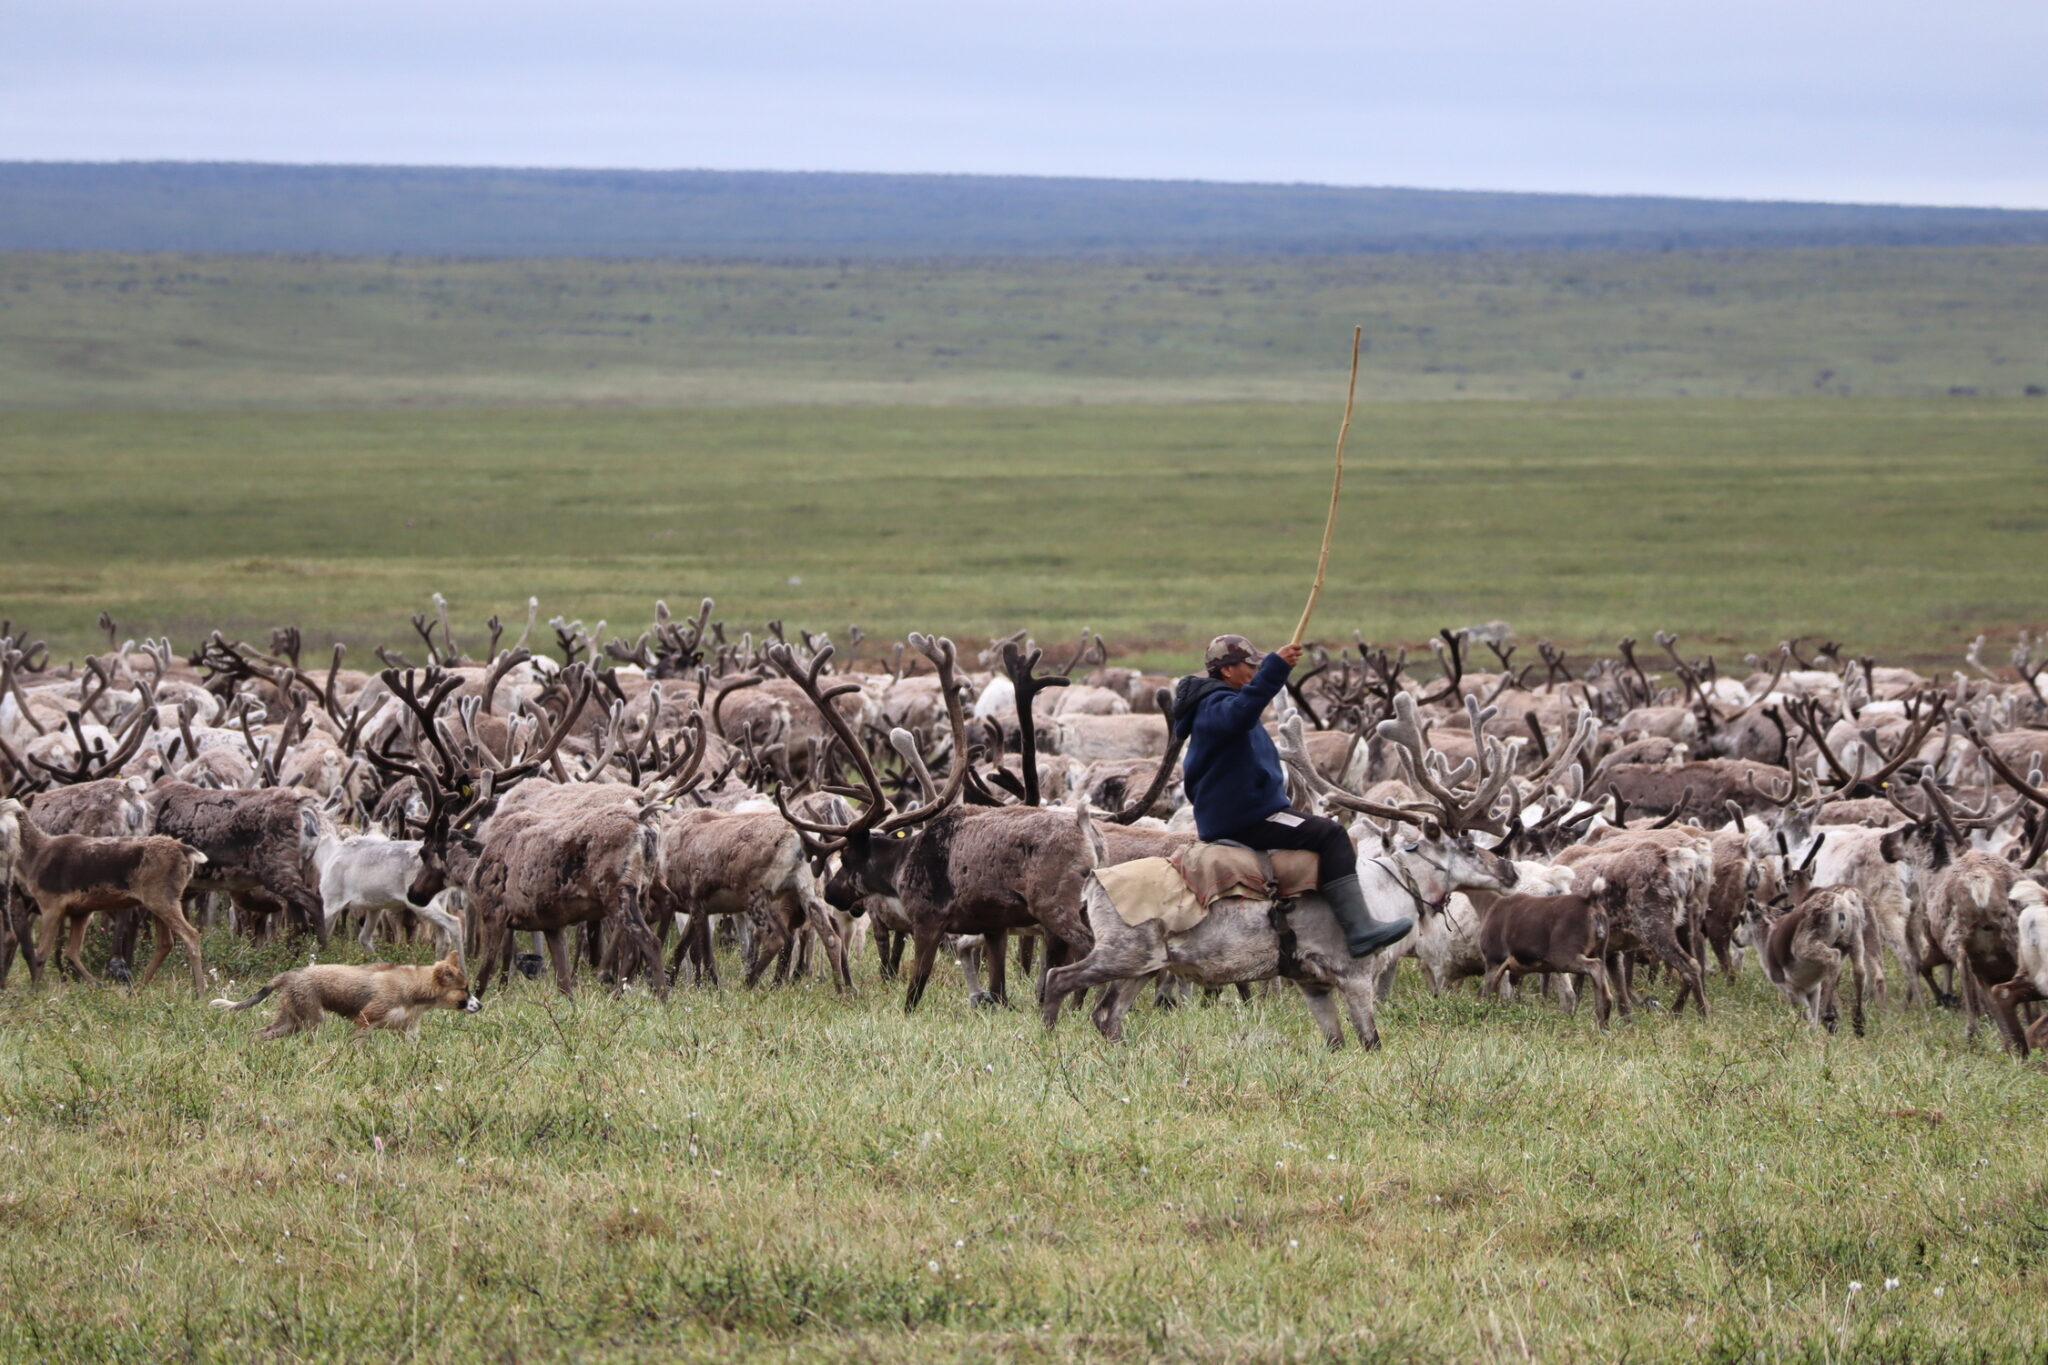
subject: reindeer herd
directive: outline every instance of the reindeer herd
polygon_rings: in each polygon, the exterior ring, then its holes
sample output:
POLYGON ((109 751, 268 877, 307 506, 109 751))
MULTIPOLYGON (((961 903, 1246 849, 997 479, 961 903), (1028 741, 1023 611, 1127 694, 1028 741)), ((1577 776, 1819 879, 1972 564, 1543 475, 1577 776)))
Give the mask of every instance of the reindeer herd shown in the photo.
POLYGON ((1402 649, 1313 650, 1270 718, 1300 806, 1347 819, 1374 914, 1416 919, 1408 939, 1357 961, 1319 898, 1224 895, 1193 926, 1126 922, 1094 872, 1192 844, 1163 677, 1113 665, 1092 633, 1056 668, 1020 632, 965 661, 950 640, 919 635, 879 650, 853 627, 841 644, 771 622, 759 636, 657 605, 649 629, 630 640, 556 618, 551 651, 535 639, 537 603, 509 645, 496 617, 478 658, 460 649, 441 599, 414 620, 419 659, 380 647, 376 672, 303 663, 300 632, 282 627, 260 648, 216 633, 182 659, 165 640, 124 641, 105 615, 108 649, 71 666, 0 622, 0 986, 19 954, 36 983, 52 958, 90 980, 82 951, 93 916, 106 920, 108 973, 127 980, 145 928, 153 939, 145 985, 177 947, 203 990, 200 925, 221 920, 248 936, 359 934, 366 945, 428 936, 469 963, 480 994, 499 973, 549 971, 565 993, 582 973, 665 997, 678 977, 715 985, 720 937, 736 939, 749 986, 821 969, 844 992, 863 938, 916 1009, 942 952, 957 957, 973 1004, 1006 1003, 1013 952, 1052 1027, 1066 1002, 1095 992, 1092 1020, 1111 1039, 1148 982, 1160 1001, 1285 979, 1299 989, 1328 1042, 1378 1043, 1376 1012, 1408 956, 1437 993, 1473 976, 1490 997, 1529 981, 1568 1009, 1590 990, 1599 1027, 1645 1006, 1652 978, 1705 1019, 1714 972, 1733 977, 1747 955, 1813 1025, 1835 1029, 1845 989, 1859 1035, 1873 1007, 1960 1008, 1973 1040, 1987 1015, 2012 1053, 2048 1046, 2047 697, 2026 635, 2003 668, 1985 664, 1981 638, 1946 679, 1792 641, 1732 674, 1660 633, 1654 663, 1624 639, 1616 656, 1575 662, 1545 642, 1525 667, 1497 628, 1442 632, 1425 679, 1402 649))

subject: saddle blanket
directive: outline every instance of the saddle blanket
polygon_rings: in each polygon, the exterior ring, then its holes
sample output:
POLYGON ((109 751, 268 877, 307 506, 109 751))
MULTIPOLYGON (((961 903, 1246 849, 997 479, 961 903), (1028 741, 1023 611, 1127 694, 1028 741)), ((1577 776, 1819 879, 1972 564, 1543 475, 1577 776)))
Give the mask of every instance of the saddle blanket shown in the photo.
MULTIPOLYGON (((1266 874, 1259 852, 1239 847, 1196 842, 1169 858, 1147 858, 1095 869, 1093 875, 1124 922, 1135 927, 1159 920, 1168 933, 1183 933, 1199 924, 1215 901, 1232 896, 1259 898, 1267 894, 1266 874)), ((1283 898, 1312 892, 1318 883, 1319 860, 1312 851, 1279 850, 1269 853, 1283 898)))

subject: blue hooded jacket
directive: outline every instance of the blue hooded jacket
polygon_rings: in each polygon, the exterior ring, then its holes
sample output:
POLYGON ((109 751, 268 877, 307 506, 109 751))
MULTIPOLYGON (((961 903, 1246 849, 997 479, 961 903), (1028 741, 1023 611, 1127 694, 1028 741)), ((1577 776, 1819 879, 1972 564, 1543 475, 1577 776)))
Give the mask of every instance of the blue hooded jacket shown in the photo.
POLYGON ((1220 680, 1200 676, 1181 679, 1174 700, 1174 731, 1188 741, 1183 762, 1185 788, 1194 807, 1198 836, 1205 840, 1225 836, 1290 805, 1277 748, 1260 723, 1262 712, 1283 686, 1292 668, 1278 653, 1268 653, 1251 680, 1236 691, 1220 680))

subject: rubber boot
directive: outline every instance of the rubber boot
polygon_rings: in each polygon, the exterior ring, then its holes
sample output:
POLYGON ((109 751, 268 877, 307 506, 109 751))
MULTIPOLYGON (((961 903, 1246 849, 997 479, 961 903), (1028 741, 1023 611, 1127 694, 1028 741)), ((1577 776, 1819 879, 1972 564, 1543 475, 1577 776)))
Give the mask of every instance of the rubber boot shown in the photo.
POLYGON ((1355 958, 1365 957, 1399 940, 1413 929, 1413 920, 1405 917, 1382 922, 1374 919, 1365 902, 1358 877, 1354 875, 1329 882, 1321 888, 1321 894, 1328 903, 1345 935, 1349 952, 1355 958))

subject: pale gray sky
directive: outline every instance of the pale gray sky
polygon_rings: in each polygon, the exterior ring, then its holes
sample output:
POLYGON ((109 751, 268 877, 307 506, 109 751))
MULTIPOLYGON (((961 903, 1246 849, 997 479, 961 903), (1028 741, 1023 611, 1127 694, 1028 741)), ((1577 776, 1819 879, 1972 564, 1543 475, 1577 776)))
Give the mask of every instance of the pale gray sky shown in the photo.
POLYGON ((0 160, 192 160, 1045 174, 2048 207, 2048 6, 2033 0, 1714 0, 1680 5, 1648 0, 1364 0, 1096 0, 984 5, 967 0, 754 0, 716 5, 667 0, 13 0, 0 20, 0 160))

